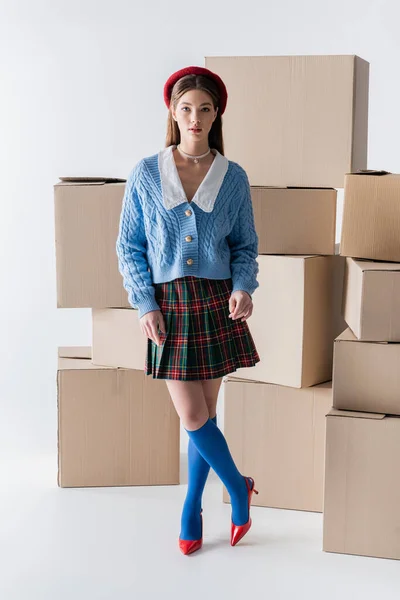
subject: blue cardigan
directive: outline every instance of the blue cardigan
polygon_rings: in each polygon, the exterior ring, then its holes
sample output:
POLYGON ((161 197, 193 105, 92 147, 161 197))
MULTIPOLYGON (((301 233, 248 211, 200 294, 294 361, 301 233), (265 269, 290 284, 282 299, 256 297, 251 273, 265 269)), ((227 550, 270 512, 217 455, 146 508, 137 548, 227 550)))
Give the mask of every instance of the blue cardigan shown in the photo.
POLYGON ((256 279, 259 268, 257 260, 258 252, 258 238, 255 228, 249 181, 246 173, 240 165, 227 159, 214 148, 215 158, 191 202, 187 200, 172 153, 176 145, 172 145, 151 156, 141 159, 134 167, 128 177, 123 200, 116 246, 118 265, 131 306, 139 310, 139 318, 148 312, 161 309, 155 299, 155 283, 172 281, 177 278, 192 275, 200 278, 221 279, 232 278, 233 291, 244 290, 251 296, 259 284, 256 279))

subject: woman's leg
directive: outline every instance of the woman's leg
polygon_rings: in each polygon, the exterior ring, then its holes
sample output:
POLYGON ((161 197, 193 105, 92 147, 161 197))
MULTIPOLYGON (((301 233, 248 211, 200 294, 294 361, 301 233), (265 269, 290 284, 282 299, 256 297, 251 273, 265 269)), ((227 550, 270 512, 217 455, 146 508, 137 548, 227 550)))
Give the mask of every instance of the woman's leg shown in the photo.
MULTIPOLYGON (((201 538, 201 521, 200 512, 202 505, 202 496, 210 467, 199 452, 189 436, 188 443, 188 488, 182 511, 180 538, 186 540, 196 540, 201 538)), ((212 395, 212 389, 207 389, 207 398, 206 398, 198 381, 188 387, 192 389, 185 393, 182 385, 175 386, 171 380, 165 380, 176 409, 183 423, 190 422, 190 418, 196 420, 200 415, 202 420, 212 416, 216 424, 215 407, 216 403, 212 395)))
POLYGON ((238 470, 229 451, 225 438, 214 422, 210 419, 202 382, 196 381, 165 380, 173 403, 186 431, 200 454, 209 465, 213 468, 224 484, 230 495, 232 507, 232 520, 235 525, 244 525, 248 520, 248 499, 247 488, 245 480, 238 470))
MULTIPOLYGON (((186 540, 198 540, 201 536, 201 524, 200 511, 202 507, 202 498, 204 489, 210 470, 210 466, 204 459, 191 439, 189 437, 188 446, 188 483, 187 492, 183 506, 181 518, 181 525, 180 538, 186 540)), ((216 425, 216 415, 212 420, 216 425)))
POLYGON ((216 416, 216 410, 218 397, 223 378, 221 376, 220 378, 204 380, 201 381, 202 386, 205 399, 208 409, 210 419, 213 419, 214 416, 216 416))
MULTIPOLYGON (((187 492, 183 507, 181 521, 181 528, 180 539, 193 540, 200 539, 201 535, 201 525, 200 512, 202 505, 202 498, 205 486, 210 470, 210 466, 198 451, 190 436, 188 442, 188 485, 187 492)), ((201 381, 204 395, 208 410, 209 418, 217 425, 216 407, 220 388, 222 382, 222 378, 201 381)))

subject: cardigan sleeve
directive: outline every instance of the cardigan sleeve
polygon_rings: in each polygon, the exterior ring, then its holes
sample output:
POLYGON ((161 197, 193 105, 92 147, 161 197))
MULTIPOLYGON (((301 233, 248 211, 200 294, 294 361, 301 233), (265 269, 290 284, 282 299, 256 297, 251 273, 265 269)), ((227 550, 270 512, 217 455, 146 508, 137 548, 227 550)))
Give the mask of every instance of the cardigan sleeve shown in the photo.
POLYGON ((230 265, 231 269, 233 286, 232 293, 239 290, 245 291, 251 296, 255 290, 259 285, 257 278, 259 267, 257 260, 258 252, 258 236, 256 232, 250 186, 246 172, 241 167, 241 173, 240 182, 238 185, 239 192, 238 197, 239 207, 233 227, 227 238, 231 253, 230 265))
POLYGON ((153 284, 146 253, 147 243, 144 224, 143 211, 137 189, 137 176, 138 170, 137 165, 131 172, 128 178, 125 189, 120 217, 119 230, 116 246, 118 261, 118 267, 123 279, 123 286, 128 293, 128 300, 132 307, 138 309, 139 319, 148 312, 161 309, 155 299, 155 288, 153 284))

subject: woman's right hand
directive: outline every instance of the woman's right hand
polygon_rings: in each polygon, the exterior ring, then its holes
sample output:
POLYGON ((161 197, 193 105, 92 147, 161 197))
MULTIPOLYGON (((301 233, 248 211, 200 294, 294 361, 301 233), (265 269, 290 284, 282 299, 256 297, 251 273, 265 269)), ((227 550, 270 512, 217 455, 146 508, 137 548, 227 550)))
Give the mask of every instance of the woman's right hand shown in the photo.
POLYGON ((146 313, 140 320, 140 324, 143 334, 149 338, 159 346, 160 344, 160 335, 158 331, 159 328, 162 333, 166 333, 164 318, 160 310, 157 310, 146 313))

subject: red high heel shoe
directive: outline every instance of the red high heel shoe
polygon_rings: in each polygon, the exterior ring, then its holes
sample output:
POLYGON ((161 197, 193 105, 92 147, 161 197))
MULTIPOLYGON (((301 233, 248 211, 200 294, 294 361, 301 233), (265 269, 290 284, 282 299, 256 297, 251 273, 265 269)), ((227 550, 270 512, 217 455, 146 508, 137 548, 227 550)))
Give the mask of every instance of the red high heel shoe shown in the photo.
POLYGON ((202 508, 200 512, 201 522, 201 538, 197 540, 184 540, 179 537, 179 547, 183 554, 187 555, 194 552, 202 547, 203 539, 203 519, 202 514, 203 510, 202 508))
POLYGON ((250 508, 251 500, 253 492, 257 494, 259 493, 255 488, 255 483, 253 478, 249 477, 245 477, 246 487, 247 485, 248 497, 249 519, 244 525, 235 525, 231 521, 231 546, 236 545, 243 537, 247 533, 251 526, 252 522, 250 515, 250 508), (248 480, 250 479, 253 484, 251 489, 248 480))

